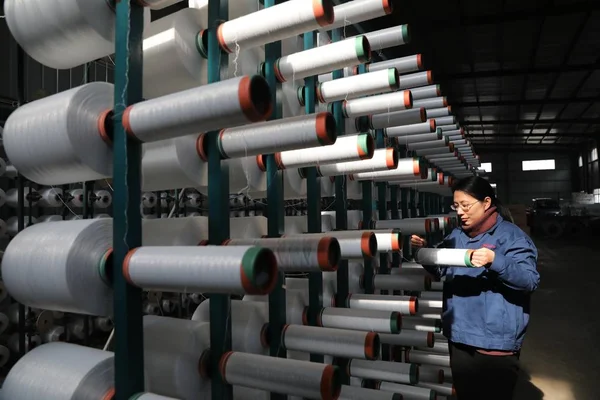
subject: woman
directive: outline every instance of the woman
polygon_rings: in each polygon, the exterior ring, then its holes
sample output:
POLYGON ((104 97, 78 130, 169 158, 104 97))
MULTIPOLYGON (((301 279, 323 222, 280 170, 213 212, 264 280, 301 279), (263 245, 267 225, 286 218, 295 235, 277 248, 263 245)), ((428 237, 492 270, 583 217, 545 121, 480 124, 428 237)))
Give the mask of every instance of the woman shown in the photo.
MULTIPOLYGON (((452 375, 458 400, 511 400, 519 370, 519 354, 529 320, 530 295, 539 285, 539 275, 537 271, 537 250, 531 239, 520 229, 509 221, 510 215, 499 202, 492 187, 485 179, 478 177, 468 177, 457 182, 453 188, 453 210, 457 211, 461 226, 453 230, 438 247, 476 249, 472 254, 471 263, 477 268, 464 268, 437 266, 423 266, 426 270, 438 277, 445 276, 444 291, 444 309, 442 315, 444 334, 449 339, 452 375)), ((428 246, 423 238, 412 235, 410 244, 416 248, 428 246)))

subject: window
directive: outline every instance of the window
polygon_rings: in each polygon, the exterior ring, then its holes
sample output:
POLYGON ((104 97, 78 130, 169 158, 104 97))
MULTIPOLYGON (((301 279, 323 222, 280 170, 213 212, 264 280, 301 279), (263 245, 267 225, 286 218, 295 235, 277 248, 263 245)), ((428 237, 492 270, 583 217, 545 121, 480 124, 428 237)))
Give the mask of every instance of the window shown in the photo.
POLYGON ((491 173, 492 171, 492 163, 481 163, 481 165, 479 169, 484 171, 488 173, 491 173))
POLYGON ((590 162, 593 162, 598 160, 598 150, 597 148, 593 148, 590 153, 590 162))
POLYGON ((579 156, 578 161, 578 166, 581 167, 583 166, 583 160, 582 156, 579 156))
POLYGON ((522 161, 522 170, 525 171, 548 170, 555 170, 555 159, 550 159, 546 160, 538 160, 522 161))
POLYGON ((593 190, 594 202, 594 203, 599 204, 600 202, 600 188, 598 188, 593 190))

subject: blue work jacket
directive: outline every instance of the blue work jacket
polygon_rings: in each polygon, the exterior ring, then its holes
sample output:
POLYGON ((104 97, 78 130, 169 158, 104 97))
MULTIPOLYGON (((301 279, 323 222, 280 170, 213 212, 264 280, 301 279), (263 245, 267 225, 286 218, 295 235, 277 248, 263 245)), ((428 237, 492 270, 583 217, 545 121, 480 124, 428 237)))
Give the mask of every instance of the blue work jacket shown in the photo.
POLYGON ((489 268, 476 268, 433 266, 424 266, 426 270, 438 277, 445 276, 444 291, 444 306, 442 315, 443 333, 451 341, 489 350, 517 351, 521 348, 529 320, 531 293, 537 289, 540 278, 537 268, 537 250, 531 239, 519 228, 498 215, 496 224, 486 232, 471 239, 461 228, 454 229, 438 247, 464 249, 477 249, 485 247, 495 251, 495 259, 489 268))

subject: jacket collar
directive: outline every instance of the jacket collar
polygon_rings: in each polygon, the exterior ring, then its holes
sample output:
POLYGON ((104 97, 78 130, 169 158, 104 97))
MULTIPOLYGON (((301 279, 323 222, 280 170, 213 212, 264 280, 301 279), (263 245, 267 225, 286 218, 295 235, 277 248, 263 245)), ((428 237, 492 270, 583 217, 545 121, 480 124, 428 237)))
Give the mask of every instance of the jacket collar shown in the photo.
POLYGON ((488 230, 472 238, 468 236, 468 234, 461 229, 461 233, 466 236, 466 237, 468 241, 476 241, 482 238, 484 234, 488 234, 492 235, 498 227, 504 220, 502 216, 498 213, 497 214, 496 223, 488 230))

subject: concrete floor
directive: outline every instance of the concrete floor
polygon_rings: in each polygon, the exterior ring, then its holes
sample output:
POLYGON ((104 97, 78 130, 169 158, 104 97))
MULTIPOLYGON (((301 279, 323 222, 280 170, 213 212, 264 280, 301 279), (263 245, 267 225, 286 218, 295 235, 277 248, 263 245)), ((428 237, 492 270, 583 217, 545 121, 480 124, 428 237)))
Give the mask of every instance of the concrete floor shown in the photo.
POLYGON ((535 239, 539 252, 538 268, 541 276, 540 286, 532 298, 531 320, 521 355, 523 373, 515 395, 515 400, 600 400, 600 346, 598 341, 600 334, 600 240, 596 238, 585 243, 552 241, 544 239, 535 239))

